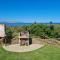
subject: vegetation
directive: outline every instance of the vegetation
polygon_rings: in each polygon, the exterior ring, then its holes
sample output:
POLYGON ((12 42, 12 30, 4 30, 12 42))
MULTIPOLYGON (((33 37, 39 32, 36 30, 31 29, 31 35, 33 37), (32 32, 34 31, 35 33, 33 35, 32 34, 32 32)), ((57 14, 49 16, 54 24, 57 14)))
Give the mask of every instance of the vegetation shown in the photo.
POLYGON ((17 53, 9 52, 5 51, 1 46, 0 49, 0 60, 60 60, 60 48, 57 48, 49 45, 47 46, 46 46, 37 50, 31 52, 23 53, 17 53))
POLYGON ((6 35, 5 39, 6 39, 5 43, 11 43, 12 35, 12 31, 9 29, 6 30, 6 35))
POLYGON ((7 33, 10 35, 12 35, 12 38, 14 38, 19 35, 17 34, 22 31, 29 31, 31 37, 32 36, 39 36, 39 37, 44 39, 48 38, 46 39, 51 38, 60 38, 60 25, 58 24, 53 24, 51 21, 50 24, 33 24, 26 26, 22 26, 14 27, 10 27, 6 28, 7 33), (11 33, 7 31, 9 30, 13 33, 9 34, 11 33))

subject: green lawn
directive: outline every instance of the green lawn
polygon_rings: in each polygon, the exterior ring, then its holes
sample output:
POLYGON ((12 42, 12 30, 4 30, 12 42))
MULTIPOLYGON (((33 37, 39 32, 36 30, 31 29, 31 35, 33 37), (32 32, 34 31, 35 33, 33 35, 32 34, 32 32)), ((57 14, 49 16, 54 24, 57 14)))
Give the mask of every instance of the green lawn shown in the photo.
POLYGON ((31 52, 26 52, 28 53, 24 52, 26 53, 17 53, 9 52, 5 51, 1 46, 0 49, 0 60, 60 60, 60 48, 57 48, 49 45, 47 46, 46 46, 42 48, 31 52))

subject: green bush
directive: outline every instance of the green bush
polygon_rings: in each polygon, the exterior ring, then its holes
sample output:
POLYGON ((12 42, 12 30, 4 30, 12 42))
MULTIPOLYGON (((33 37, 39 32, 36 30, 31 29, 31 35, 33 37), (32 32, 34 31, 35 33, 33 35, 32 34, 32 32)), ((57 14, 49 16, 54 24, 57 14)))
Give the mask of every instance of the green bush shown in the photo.
POLYGON ((51 24, 32 24, 27 26, 23 26, 13 27, 8 27, 6 30, 7 37, 16 37, 17 36, 19 32, 24 31, 29 31, 31 37, 32 36, 38 36, 42 38, 59 38, 60 36, 60 25, 49 23, 51 24))

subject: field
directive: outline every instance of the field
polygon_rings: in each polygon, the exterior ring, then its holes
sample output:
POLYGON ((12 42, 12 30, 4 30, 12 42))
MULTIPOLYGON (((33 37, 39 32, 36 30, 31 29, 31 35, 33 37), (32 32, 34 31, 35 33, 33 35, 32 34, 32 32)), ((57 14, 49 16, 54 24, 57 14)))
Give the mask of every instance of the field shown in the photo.
POLYGON ((9 52, 5 51, 1 46, 0 49, 0 60, 60 60, 60 48, 55 47, 50 45, 47 45, 37 50, 31 52, 19 53, 9 52))

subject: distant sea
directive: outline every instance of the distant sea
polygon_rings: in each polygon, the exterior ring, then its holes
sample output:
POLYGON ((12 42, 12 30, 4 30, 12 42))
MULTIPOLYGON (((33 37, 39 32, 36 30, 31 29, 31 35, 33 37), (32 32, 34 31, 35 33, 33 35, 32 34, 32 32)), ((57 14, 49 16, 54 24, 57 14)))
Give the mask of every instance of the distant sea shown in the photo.
POLYGON ((20 26, 31 25, 33 23, 8 23, 5 25, 12 26, 20 26))
MULTIPOLYGON (((6 24, 4 25, 11 26, 21 26, 30 25, 34 23, 7 23, 3 22, 3 23, 0 22, 0 24, 6 24)), ((50 24, 48 23, 36 23, 39 24, 50 24)), ((60 23, 52 23, 55 24, 60 24, 60 23)))
POLYGON ((0 23, 0 24, 4 24, 8 26, 20 26, 31 25, 33 23, 0 23))

